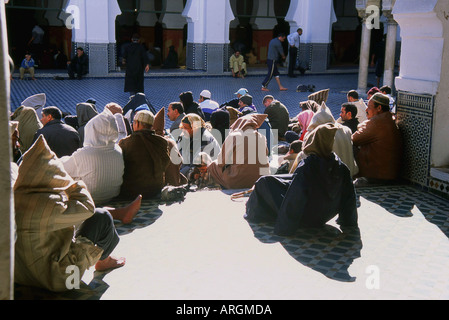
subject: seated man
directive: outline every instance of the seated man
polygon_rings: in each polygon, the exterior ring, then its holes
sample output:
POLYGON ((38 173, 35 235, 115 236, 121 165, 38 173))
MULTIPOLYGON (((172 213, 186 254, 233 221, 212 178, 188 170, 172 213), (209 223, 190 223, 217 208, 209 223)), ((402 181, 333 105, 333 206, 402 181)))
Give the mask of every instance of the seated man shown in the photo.
POLYGON ((158 195, 165 185, 165 172, 169 166, 170 162, 170 153, 169 144, 166 139, 156 134, 153 129, 154 115, 148 110, 143 110, 136 113, 132 124, 134 132, 129 136, 121 140, 119 144, 122 150, 125 165, 122 185, 119 197, 125 199, 135 199, 140 193, 145 198, 152 198, 158 195))
POLYGON ((191 113, 199 115, 204 121, 205 117, 204 113, 197 102, 193 100, 193 95, 191 91, 185 91, 187 92, 183 92, 179 95, 180 101, 182 104, 184 109, 184 113, 186 114, 190 114, 191 113))
MULTIPOLYGON (((334 124, 336 129, 332 150, 349 169, 351 177, 353 177, 360 171, 354 158, 353 144, 351 138, 352 134, 351 130, 347 127, 337 123, 336 122, 330 110, 324 102, 323 102, 318 111, 314 115, 311 120, 307 130, 306 137, 318 126, 327 123, 334 124)), ((300 162, 307 154, 303 151, 298 154, 298 155, 291 169, 290 173, 293 173, 292 170, 294 171, 300 162)))
POLYGON ((204 120, 207 121, 205 122, 210 121, 210 119, 212 112, 218 109, 219 105, 216 101, 212 100, 211 99, 211 92, 208 90, 204 90, 200 93, 199 104, 199 105, 203 112, 205 116, 204 120))
POLYGON ((84 53, 84 49, 80 47, 79 46, 76 50, 76 54, 72 59, 72 60, 67 62, 68 73, 70 79, 76 79, 81 80, 84 75, 88 74, 89 70, 89 62, 87 54, 84 53))
POLYGON ((11 116, 11 120, 18 122, 18 130, 20 134, 20 141, 19 139, 21 153, 25 153, 33 143, 36 132, 43 127, 43 126, 34 108, 22 105, 18 108, 17 108, 11 116))
POLYGON ((392 96, 392 90, 390 86, 384 85, 386 86, 383 86, 379 89, 381 93, 382 93, 389 97, 390 103, 390 111, 393 113, 397 112, 396 111, 395 100, 392 96))
MULTIPOLYGON (((347 101, 350 103, 354 104, 357 108, 357 118, 359 123, 361 123, 367 119, 366 115, 366 111, 367 107, 363 99, 359 99, 358 91, 354 90, 350 90, 347 94, 347 101)), ((340 122, 339 119, 338 122, 340 122)))
POLYGON ((231 130, 223 145, 217 159, 210 164, 207 169, 213 178, 215 182, 228 189, 250 188, 262 175, 269 174, 268 153, 266 139, 257 130, 264 121, 267 116, 259 114, 250 114, 240 117, 231 127, 231 130))
POLYGON ((93 201, 83 182, 73 180, 64 169, 62 163, 55 156, 46 143, 45 138, 41 135, 29 150, 24 155, 14 187, 15 215, 17 235, 15 246, 15 282, 22 285, 38 287, 57 292, 68 290, 67 281, 70 275, 68 267, 74 267, 78 268, 80 279, 88 267, 95 265, 95 269, 100 271, 123 266, 125 262, 123 258, 116 259, 110 255, 119 242, 119 238, 114 226, 112 212, 104 209, 96 209, 93 201))
POLYGON ((353 134, 357 129, 357 125, 358 127, 359 122, 356 116, 357 116, 358 111, 356 106, 350 103, 343 103, 341 109, 340 116, 341 120, 341 124, 346 126, 350 128, 353 134))
POLYGON ((285 156, 280 156, 278 161, 280 162, 279 166, 275 174, 287 174, 290 172, 293 165, 296 159, 298 154, 301 152, 302 146, 302 141, 298 140, 294 140, 291 144, 290 143, 289 150, 285 156))
POLYGON ((366 179, 357 179, 356 187, 366 182, 379 183, 391 182, 399 178, 402 152, 402 143, 399 130, 390 112, 389 103, 389 98, 381 93, 377 93, 372 96, 368 103, 367 115, 368 120, 359 125, 358 129, 352 136, 353 145, 357 148, 356 153, 356 160, 360 170, 357 177, 363 177, 366 179))
POLYGON ((92 118, 85 126, 85 135, 84 146, 76 151, 70 156, 66 156, 61 158, 64 167, 70 176, 76 180, 83 180, 96 205, 107 203, 119 195, 123 179, 124 165, 123 157, 121 148, 117 144, 119 135, 115 117, 109 109, 105 108, 103 112, 92 118))
POLYGON ((179 102, 173 102, 169 104, 167 114, 168 118, 172 121, 172 125, 170 127, 170 132, 172 132, 175 130, 179 130, 180 128, 179 127, 181 123, 181 121, 185 115, 183 105, 179 102))
POLYGON ((35 70, 34 65, 35 67, 35 62, 30 53, 26 53, 25 56, 26 57, 22 60, 21 65, 19 69, 20 73, 20 79, 23 80, 24 78, 25 73, 29 73, 31 77, 32 80, 36 80, 35 77, 35 70))
POLYGON ((245 88, 240 88, 237 92, 233 93, 236 95, 236 98, 232 99, 221 104, 220 107, 232 107, 236 109, 240 108, 239 107, 239 98, 244 95, 249 93, 247 89, 245 88))
POLYGON ((247 73, 246 62, 244 61, 244 57, 240 53, 240 51, 235 51, 235 52, 230 58, 229 64, 232 74, 233 77, 239 77, 244 78, 244 77, 247 73))
POLYGON ((72 155, 81 145, 79 133, 72 127, 62 122, 62 112, 55 106, 42 109, 42 115, 41 122, 44 126, 35 133, 34 140, 35 140, 42 134, 45 138, 50 148, 59 158, 72 155))
POLYGON ((274 221, 274 233, 281 236, 292 236, 299 227, 321 227, 338 214, 337 223, 344 227, 357 227, 357 215, 356 196, 348 168, 332 151, 336 129, 334 124, 326 123, 315 128, 311 133, 307 135, 303 143, 303 151, 308 155, 300 164, 292 175, 268 176, 261 177, 256 183, 246 205, 245 219, 256 222, 274 221))
POLYGON ((279 139, 284 140, 284 136, 286 131, 288 130, 288 126, 290 122, 290 118, 289 113, 286 107, 282 103, 277 100, 275 100, 273 96, 269 95, 264 97, 263 102, 265 109, 264 113, 268 115, 268 119, 270 123, 273 130, 277 130, 278 136, 279 139))
POLYGON ((187 177, 189 176, 189 171, 193 170, 198 163, 195 163, 199 157, 200 152, 205 152, 212 160, 216 159, 221 149, 219 144, 213 135, 206 127, 204 120, 196 114, 187 114, 181 121, 182 133, 177 137, 175 137, 178 143, 178 149, 182 157, 182 165, 180 170, 183 175, 187 177))

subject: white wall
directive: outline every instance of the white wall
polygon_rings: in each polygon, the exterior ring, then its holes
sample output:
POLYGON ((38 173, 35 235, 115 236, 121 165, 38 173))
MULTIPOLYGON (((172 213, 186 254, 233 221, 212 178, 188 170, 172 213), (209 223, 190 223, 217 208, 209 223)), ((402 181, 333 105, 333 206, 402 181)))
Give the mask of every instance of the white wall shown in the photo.
POLYGON ((337 21, 332 0, 299 0, 297 1, 291 1, 290 7, 287 13, 285 20, 290 23, 290 31, 291 33, 296 31, 298 27, 303 28, 303 34, 301 37, 301 43, 331 43, 332 28, 332 24, 337 21))
POLYGON ((229 43, 229 23, 235 18, 228 0, 188 0, 184 9, 182 16, 186 18, 188 23, 188 29, 187 42, 192 43, 224 44, 229 43))

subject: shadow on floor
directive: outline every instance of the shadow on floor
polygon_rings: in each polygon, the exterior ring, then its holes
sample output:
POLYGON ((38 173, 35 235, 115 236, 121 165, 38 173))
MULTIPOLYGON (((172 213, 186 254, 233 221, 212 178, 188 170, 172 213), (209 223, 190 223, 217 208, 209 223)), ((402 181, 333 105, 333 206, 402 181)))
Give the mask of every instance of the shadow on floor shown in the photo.
POLYGON ((362 246, 360 231, 358 228, 349 229, 344 232, 333 226, 327 225, 321 228, 303 228, 298 230, 294 236, 288 237, 281 237, 273 234, 274 227, 266 223, 254 223, 250 222, 249 224, 253 231, 256 238, 263 243, 270 243, 279 242, 292 257, 300 263, 322 274, 331 279, 344 282, 354 282, 356 279, 349 274, 348 269, 355 259, 360 257, 362 246))
POLYGON ((362 197, 380 206, 393 215, 403 218, 413 217, 412 210, 416 207, 423 215, 427 221, 435 225, 449 238, 449 218, 448 201, 435 195, 424 191, 413 185, 395 185, 393 186, 375 186, 359 188, 356 189, 357 194, 357 198, 362 197))

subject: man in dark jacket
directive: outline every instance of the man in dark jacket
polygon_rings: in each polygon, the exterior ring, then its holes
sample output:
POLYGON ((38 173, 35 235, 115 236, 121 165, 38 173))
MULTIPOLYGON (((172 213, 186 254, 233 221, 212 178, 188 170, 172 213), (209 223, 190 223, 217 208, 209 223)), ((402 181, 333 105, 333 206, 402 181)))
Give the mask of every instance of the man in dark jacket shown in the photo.
POLYGON ((82 76, 86 75, 89 71, 89 63, 87 54, 84 53, 84 49, 80 47, 76 49, 76 53, 75 57, 73 57, 71 61, 68 62, 68 70, 69 78, 71 79, 75 79, 75 73, 77 79, 81 80, 82 76))
POLYGON ((193 113, 199 115, 205 121, 205 117, 204 113, 197 102, 193 100, 193 95, 191 91, 186 91, 188 92, 184 92, 179 95, 180 101, 182 104, 184 108, 184 113, 186 114, 193 113))
POLYGON ((342 124, 349 127, 353 133, 358 130, 357 129, 357 125, 358 127, 359 122, 357 118, 358 110, 356 106, 354 104, 350 103, 346 103, 342 104, 340 116, 342 121, 342 124))
POLYGON ((72 127, 62 122, 62 112, 56 107, 53 106, 42 109, 42 115, 41 122, 45 126, 37 131, 34 137, 34 142, 42 134, 51 150, 60 158, 64 156, 70 156, 81 146, 79 133, 72 127))
POLYGON ((123 56, 123 63, 126 64, 125 83, 124 91, 130 93, 130 96, 134 95, 139 92, 144 93, 144 71, 148 73, 150 66, 150 62, 147 54, 144 47, 140 43, 140 36, 135 33, 132 37, 132 43, 128 45, 125 49, 123 56))

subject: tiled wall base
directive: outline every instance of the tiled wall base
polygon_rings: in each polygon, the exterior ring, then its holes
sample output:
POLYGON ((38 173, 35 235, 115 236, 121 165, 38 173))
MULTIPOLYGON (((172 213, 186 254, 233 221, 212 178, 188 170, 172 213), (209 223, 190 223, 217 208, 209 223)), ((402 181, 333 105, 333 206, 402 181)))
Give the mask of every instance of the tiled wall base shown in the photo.
POLYGON ((116 47, 115 43, 104 44, 94 43, 72 43, 72 58, 76 53, 76 48, 82 47, 89 58, 89 76, 107 76, 109 72, 117 70, 116 47))
POLYGON ((228 71, 229 59, 230 55, 229 44, 209 44, 191 43, 187 43, 187 50, 186 65, 188 69, 195 70, 201 70, 206 72, 211 75, 222 75, 224 71, 228 71))
POLYGON ((398 125, 402 134, 404 146, 404 150, 402 172, 402 177, 412 182, 438 194, 447 197, 449 196, 449 183, 431 176, 430 159, 432 138, 434 107, 434 96, 416 94, 408 92, 398 91, 397 100, 397 113, 398 125))
POLYGON ((305 44, 301 44, 300 49, 300 54, 299 52, 301 63, 306 65, 310 71, 315 72, 325 72, 327 69, 329 64, 330 50, 330 44, 314 43, 309 43, 305 44))

